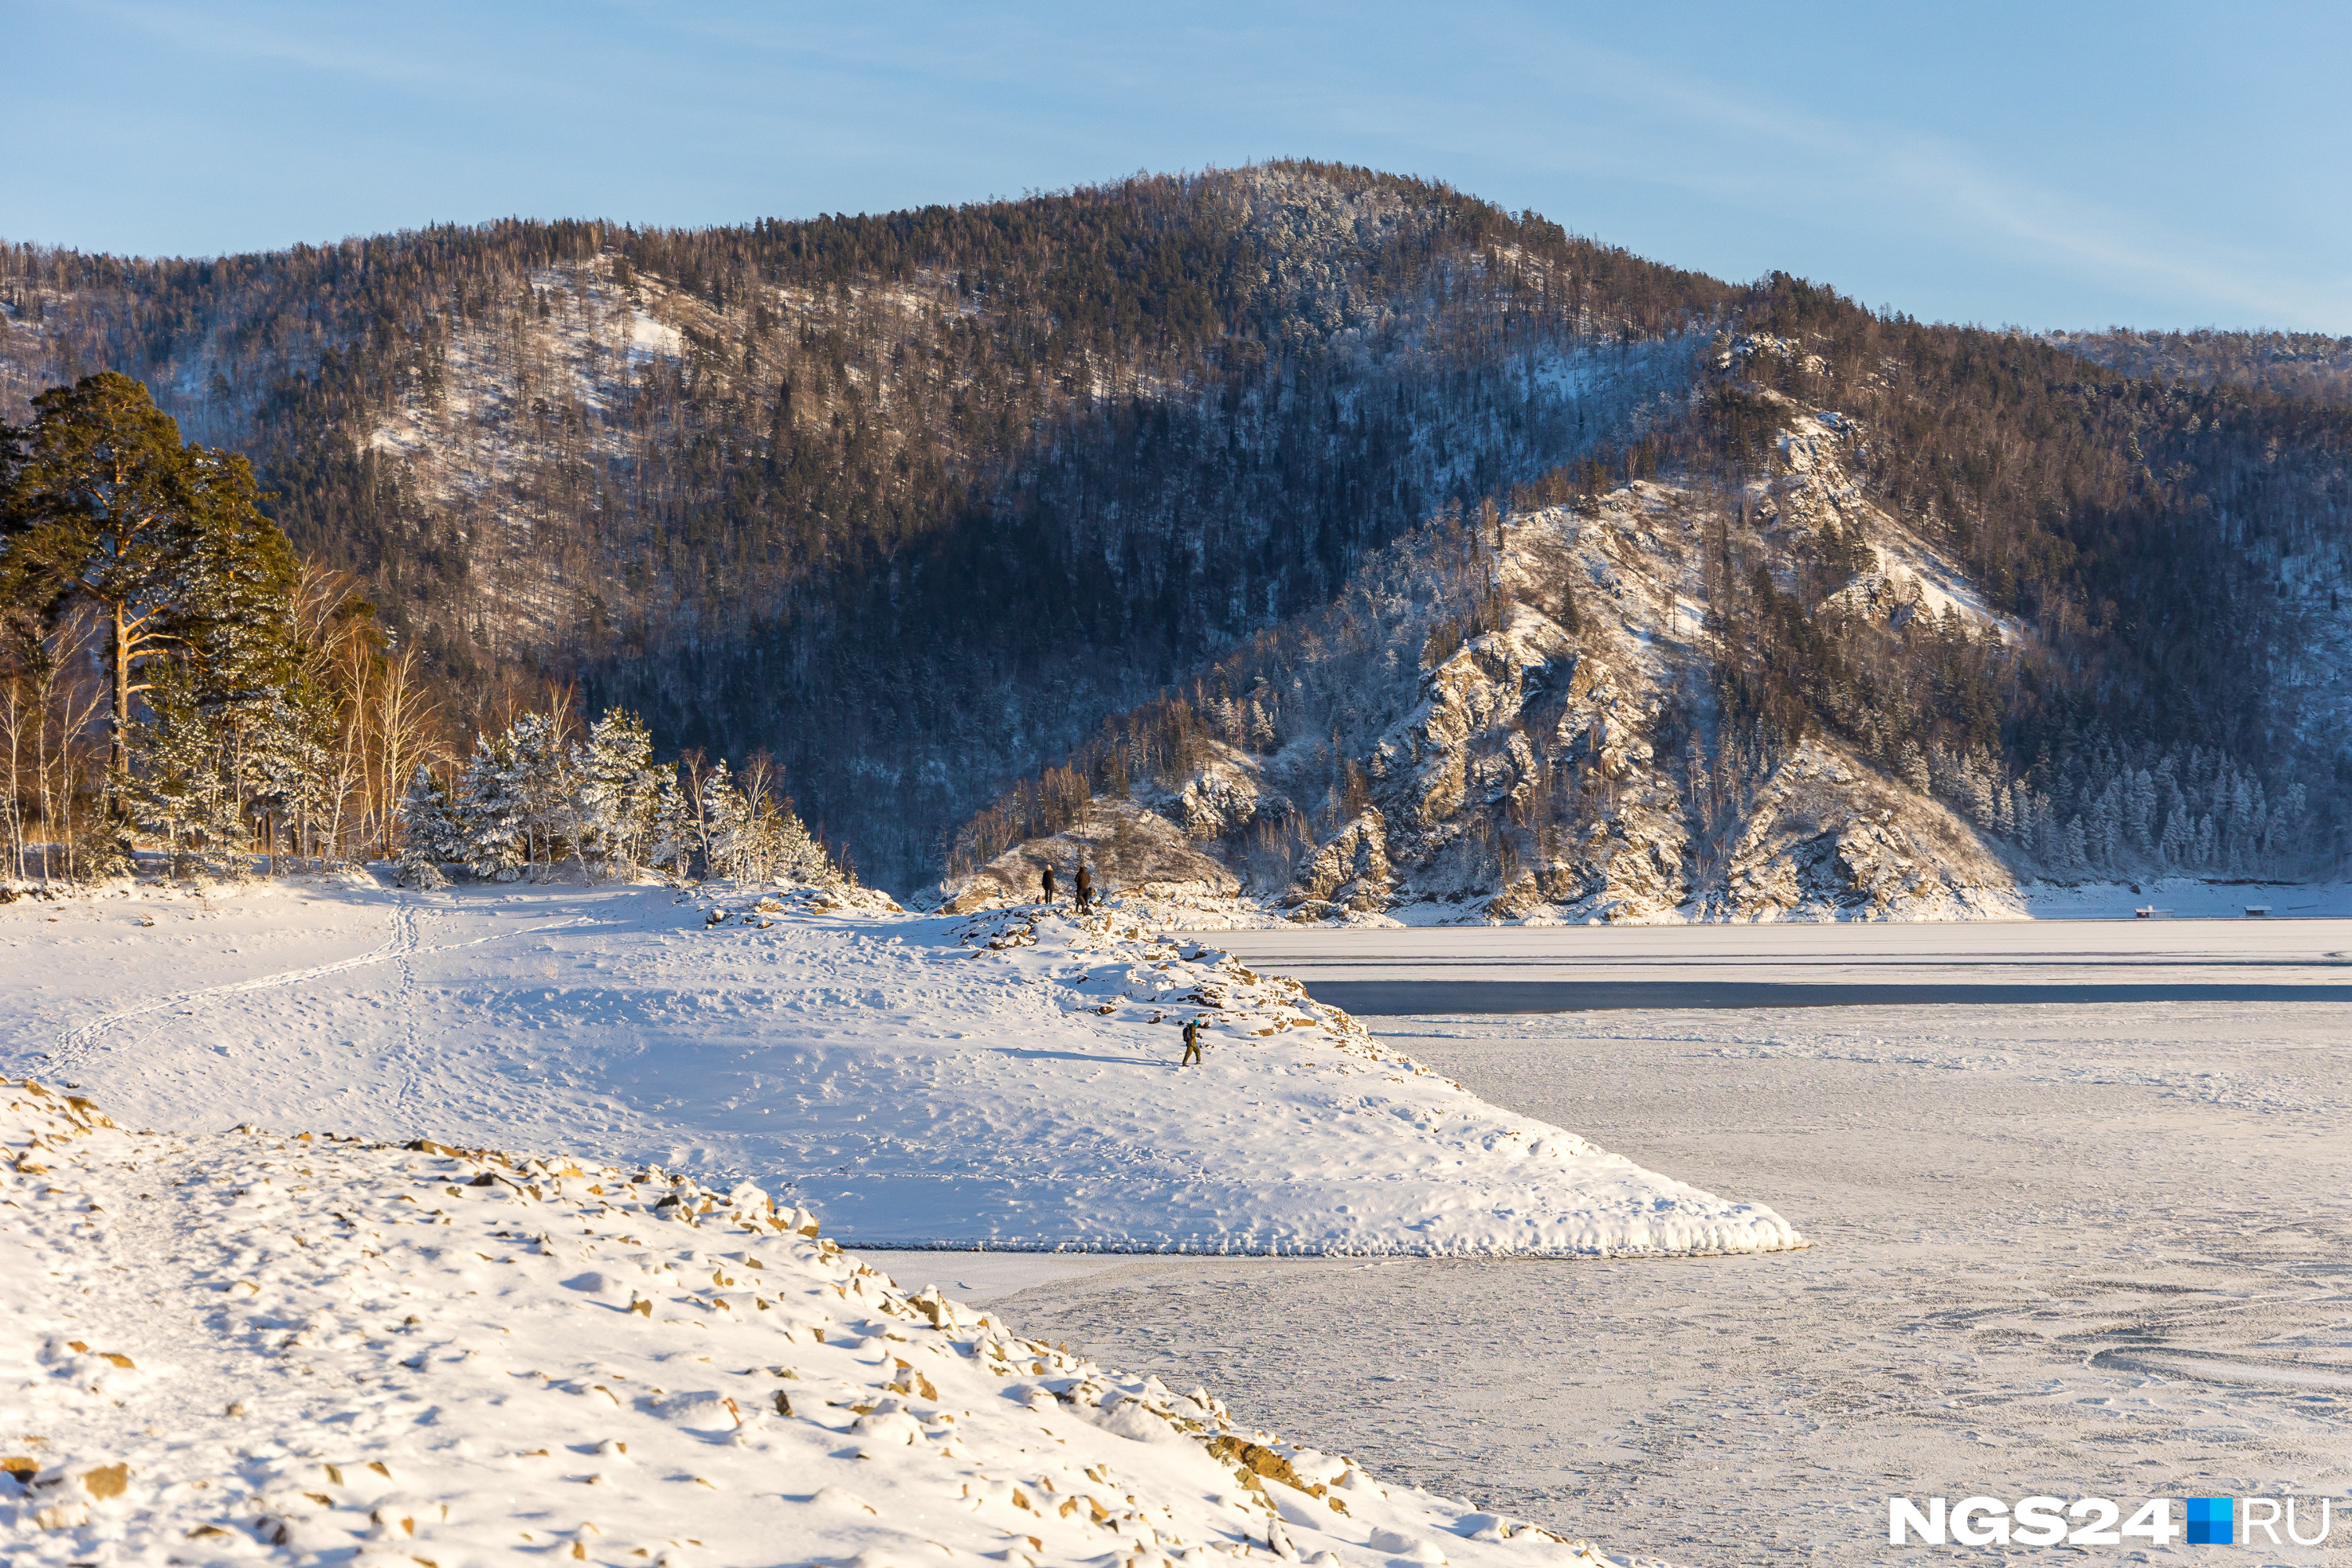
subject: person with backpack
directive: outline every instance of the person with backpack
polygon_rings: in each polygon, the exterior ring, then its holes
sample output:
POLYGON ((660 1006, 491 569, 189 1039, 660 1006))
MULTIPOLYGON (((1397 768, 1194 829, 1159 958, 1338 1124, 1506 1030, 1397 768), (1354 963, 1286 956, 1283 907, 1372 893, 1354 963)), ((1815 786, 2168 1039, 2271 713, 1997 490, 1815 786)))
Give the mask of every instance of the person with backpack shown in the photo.
POLYGON ((1204 1065, 1200 1032, 1200 1018, 1195 1016, 1185 1023, 1181 1033, 1186 1053, 1179 1066, 1198 1064, 1204 1065))
POLYGON ((1093 897, 1093 882, 1090 867, 1082 861, 1077 869, 1076 876, 1076 905, 1079 910, 1083 911, 1091 908, 1093 897))

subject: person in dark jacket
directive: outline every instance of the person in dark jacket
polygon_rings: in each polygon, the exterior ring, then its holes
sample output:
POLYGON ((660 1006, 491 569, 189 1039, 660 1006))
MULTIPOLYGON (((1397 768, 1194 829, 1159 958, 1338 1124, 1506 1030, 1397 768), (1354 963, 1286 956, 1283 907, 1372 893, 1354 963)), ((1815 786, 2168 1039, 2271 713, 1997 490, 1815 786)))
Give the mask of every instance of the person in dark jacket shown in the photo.
POLYGON ((1053 866, 1049 863, 1044 867, 1041 879, 1042 891, 1042 901, 1048 904, 1054 902, 1055 896, 1055 878, 1053 866))
POLYGON ((1197 1016, 1187 1021, 1181 1033, 1186 1053, 1179 1066, 1186 1065, 1204 1064, 1200 1037, 1200 1021, 1197 1016))
POLYGON ((1076 877, 1076 903, 1079 910, 1084 910, 1091 908, 1093 897, 1093 881, 1090 868, 1083 862, 1078 867, 1076 877))

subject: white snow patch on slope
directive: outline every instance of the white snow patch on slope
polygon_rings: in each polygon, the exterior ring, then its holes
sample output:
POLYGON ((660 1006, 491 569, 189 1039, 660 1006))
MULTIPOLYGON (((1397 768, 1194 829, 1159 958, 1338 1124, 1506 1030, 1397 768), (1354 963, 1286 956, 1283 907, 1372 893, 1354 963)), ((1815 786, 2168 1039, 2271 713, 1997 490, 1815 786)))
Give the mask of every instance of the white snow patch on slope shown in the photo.
POLYGON ((337 889, 215 901, 214 913, 126 900, 0 910, 0 1067, 83 1083, 121 1115, 154 1125, 268 1124, 652 1160, 712 1179, 745 1173, 807 1205, 842 1238, 873 1246, 1240 1253, 1652 1255, 1761 1251, 1803 1245, 1781 1216, 1653 1173, 1551 1125, 1504 1111, 1391 1050, 1286 979, 1260 979, 1223 954, 1137 927, 1008 910, 958 921, 736 897, 686 900, 663 889, 556 887, 415 895, 337 889), (1181 1021, 1204 1017, 1206 1065, 1180 1068, 1181 1021))
POLYGON ((632 311, 628 321, 629 340, 635 358, 678 358, 683 353, 684 339, 677 328, 640 310, 632 311))
POLYGON ((1790 477, 1786 491, 1776 494, 1769 484, 1751 485, 1751 493, 1769 497, 1792 519, 1809 525, 1830 520, 1859 532, 1878 556, 1879 567, 1828 598, 1857 611, 1900 609, 1937 617, 1956 616, 1969 626, 1996 628, 2005 643, 2016 647, 2030 635, 2022 623, 1994 611, 1961 568, 1925 542, 1898 519, 1874 503, 1846 467, 1845 449, 1855 427, 1843 416, 1832 410, 1791 411, 1775 447, 1790 477))
POLYGON ((1882 601, 1937 618, 1956 616, 1969 626, 1996 628, 2004 643, 2013 647, 2024 640, 2025 631, 2019 622, 1992 611, 1974 586, 1946 563, 1909 542, 1889 533, 1872 541, 1882 566, 1833 595, 1828 600, 1867 612, 1882 601))
POLYGON ((1381 1487, 1348 1460, 1241 1427, 1205 1390, 1181 1394, 1025 1339, 933 1289, 912 1297, 749 1185, 719 1195, 651 1171, 266 1133, 129 1133, 85 1099, 0 1080, 1 1295, 13 1331, 0 1346, 0 1547, 11 1563, 292 1561, 441 1565, 541 1561, 642 1563, 1186 1563, 1262 1553, 1364 1568, 1401 1556, 1433 1564, 1603 1564, 1589 1547, 1422 1491, 1381 1487))

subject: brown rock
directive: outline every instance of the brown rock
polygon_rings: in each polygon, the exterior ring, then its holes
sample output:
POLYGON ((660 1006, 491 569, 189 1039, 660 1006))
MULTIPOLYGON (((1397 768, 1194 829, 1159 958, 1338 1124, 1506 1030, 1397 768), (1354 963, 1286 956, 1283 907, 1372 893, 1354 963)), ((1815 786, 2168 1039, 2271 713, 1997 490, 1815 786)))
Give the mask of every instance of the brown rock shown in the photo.
POLYGON ((77 1500, 55 1504, 38 1510, 33 1516, 35 1524, 42 1530, 50 1531, 78 1528, 89 1521, 90 1514, 88 1503, 77 1500))
POLYGON ((1212 1456, 1234 1465, 1247 1487, 1255 1476, 1277 1480, 1298 1490, 1320 1498, 1327 1489, 1298 1476, 1287 1459, 1271 1448, 1224 1434, 1213 1438, 1208 1445, 1212 1456))

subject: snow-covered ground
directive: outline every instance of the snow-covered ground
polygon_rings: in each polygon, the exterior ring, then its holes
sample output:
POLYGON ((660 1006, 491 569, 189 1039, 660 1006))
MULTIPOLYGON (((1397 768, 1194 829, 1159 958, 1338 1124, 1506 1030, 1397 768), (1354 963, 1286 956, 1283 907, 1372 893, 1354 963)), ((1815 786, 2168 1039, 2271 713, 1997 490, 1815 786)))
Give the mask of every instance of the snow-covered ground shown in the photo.
MULTIPOLYGON (((2249 905, 2267 905, 2270 919, 2352 919, 2352 882, 2271 882, 2166 877, 2132 881, 2022 882, 2014 890, 2015 914, 1998 918, 1979 911, 1969 918, 1996 925, 2019 921, 2116 921, 2136 919, 2144 909, 2157 923, 2180 920, 2242 920, 2249 905)), ((1129 908, 1150 911, 1154 922, 1197 933, 1240 931, 1297 931, 1301 925, 1274 901, 1218 893, 1197 887, 1154 887, 1121 894, 1129 908)), ((1490 898, 1404 903, 1383 914, 1305 929, 1354 930, 1477 928, 1481 930, 1601 929, 1607 922, 1561 922, 1541 914, 1523 920, 1498 921, 1489 912, 1490 898)), ((1809 919, 1772 919, 1757 922, 1687 921, 1681 910, 1646 918, 1640 924, 1669 927, 1755 923, 1800 928, 1821 922, 1809 919)), ((1892 922, 1857 921, 1855 925, 1922 925, 1939 930, 1958 921, 1921 920, 1892 922)), ((1873 939, 1864 936, 1833 938, 1828 947, 1850 941, 1866 944, 1873 939)), ((1791 939, 1819 949, 1819 938, 1791 939)))
POLYGON ((2132 919, 2142 908, 2155 910, 2150 919, 2243 920, 2248 906, 2269 906, 2270 918, 2352 918, 2352 883, 2218 881, 2189 878, 2168 877, 2129 882, 2025 883, 2019 888, 2021 901, 2036 921, 2132 919))
MULTIPOLYGON (((1253 1417, 1441 1491, 1461 1488, 1559 1530, 1691 1563, 1952 1562, 1955 1548, 1886 1547, 1887 1496, 2282 1496, 2333 1499, 2334 1536, 2326 1547, 2147 1550, 2153 1561, 2347 1563, 2352 1544, 2352 1003, 1643 1012, 1368 1020, 1383 1037, 1504 1105, 1572 1124, 1639 1159, 1724 1190, 1766 1190, 1813 1243, 1793 1256, 1657 1262, 1148 1259, 1025 1291, 999 1304, 1025 1328, 1177 1384, 1203 1377, 1253 1417)), ((1811 928, 1822 948, 1868 928, 1811 928)), ((2072 1560, 2140 1561, 2137 1546, 2072 1560)))
POLYGON ((1374 1041, 1349 1019, 1204 948, 1119 924, 1000 911, 960 921, 749 894, 687 899, 660 888, 552 886, 406 894, 356 881, 181 898, 122 897, 0 907, 0 1070, 83 1086, 127 1123, 194 1131, 238 1123, 651 1162, 710 1179, 750 1177, 819 1215, 849 1245, 1219 1252, 1689 1254, 1790 1247, 1801 1238, 1768 1207, 1714 1196, 1638 1167, 1555 1126, 1496 1109, 1374 1041), (1181 1022, 1205 1018, 1206 1065, 1181 1068, 1181 1022))
MULTIPOLYGON (((1376 1020, 1379 1037, 1196 944, 1002 912, 959 921, 740 897, 684 902, 657 889, 530 888, 411 896, 358 882, 0 907, 0 1071, 76 1084, 135 1135, 10 1090, 0 1289, 15 1331, 0 1350, 0 1453, 40 1467, 0 1524, 6 1562, 252 1561, 271 1538, 451 1565, 524 1555, 620 1563, 1199 1562, 1244 1545, 1350 1567, 1575 1557, 1487 1510, 1686 1563, 1882 1560, 1885 1495, 2329 1495, 2352 1512, 2352 1003, 1725 1011, 1376 1020), (1777 1256, 1575 1258, 1397 1256, 1549 1234, 1528 1193, 1628 1239, 1634 1195, 1688 1227, 1744 1211, 1576 1144, 1540 1157, 1508 1135, 1558 1125, 1731 1194, 1771 1195, 1813 1246, 1777 1256), (934 1220, 971 1241, 1146 1246, 1191 1172, 1254 1208, 1258 1235, 1381 1257, 1187 1258, 941 1251, 871 1255, 904 1291, 799 1231, 801 1204, 879 1240, 934 1220), (1208 1069, 1178 1069, 1172 1022, 1222 1000, 1208 1069), (304 1130, 520 1151, 514 1162, 292 1136, 304 1130), (781 1214, 730 1186, 736 1173, 774 1177, 781 1214), (931 1286, 991 1311, 916 1304, 931 1286), (698 1193, 637 1161, 701 1176, 698 1193)), ((1247 941, 1416 942, 1371 960, 1459 973, 1604 952, 1613 963, 1878 975, 2005 966, 2093 982, 2122 971, 2337 975, 2352 927, 2274 921, 1254 933, 1247 941)), ((1234 1223, 1179 1244, 1245 1243, 1234 1223)))
POLYGON ((911 1295, 749 1186, 714 1194, 646 1170, 262 1131, 129 1132, 82 1096, 0 1081, 0 1560, 11 1564, 353 1563, 451 1568, 498 1562, 709 1564, 1119 1563, 1150 1568, 1265 1556, 1349 1568, 1398 1563, 1603 1565, 1589 1550, 1469 1504, 1379 1484, 1345 1457, 1296 1447, 1238 1421, 1206 1390, 1180 1394, 1029 1339, 935 1291, 911 1295))

